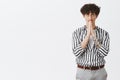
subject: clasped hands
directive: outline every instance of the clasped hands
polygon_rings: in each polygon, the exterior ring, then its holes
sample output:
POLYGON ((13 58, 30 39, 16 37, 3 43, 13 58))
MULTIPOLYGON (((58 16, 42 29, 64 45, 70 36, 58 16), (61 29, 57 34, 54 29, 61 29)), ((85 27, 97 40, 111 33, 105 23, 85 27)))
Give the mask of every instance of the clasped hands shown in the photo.
POLYGON ((95 34, 94 28, 95 28, 92 22, 93 21, 89 21, 88 25, 87 32, 89 35, 90 36, 91 34, 96 46, 99 47, 100 47, 100 43, 98 41, 96 37, 96 32, 95 34))

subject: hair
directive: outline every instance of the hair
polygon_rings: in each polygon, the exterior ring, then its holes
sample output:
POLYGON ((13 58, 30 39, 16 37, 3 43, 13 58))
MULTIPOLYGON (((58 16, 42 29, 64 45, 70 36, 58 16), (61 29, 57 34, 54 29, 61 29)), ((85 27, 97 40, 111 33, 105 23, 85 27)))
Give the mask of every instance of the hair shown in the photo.
POLYGON ((93 3, 88 3, 90 4, 84 4, 80 10, 83 15, 88 14, 91 12, 91 13, 95 13, 96 15, 97 16, 98 16, 100 11, 100 7, 93 3))

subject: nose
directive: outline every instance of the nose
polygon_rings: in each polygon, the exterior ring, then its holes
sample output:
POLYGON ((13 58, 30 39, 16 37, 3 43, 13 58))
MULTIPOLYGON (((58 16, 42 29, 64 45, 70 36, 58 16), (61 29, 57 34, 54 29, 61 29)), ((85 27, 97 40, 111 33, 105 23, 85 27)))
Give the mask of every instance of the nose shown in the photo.
POLYGON ((89 15, 89 19, 92 20, 92 15, 89 15))

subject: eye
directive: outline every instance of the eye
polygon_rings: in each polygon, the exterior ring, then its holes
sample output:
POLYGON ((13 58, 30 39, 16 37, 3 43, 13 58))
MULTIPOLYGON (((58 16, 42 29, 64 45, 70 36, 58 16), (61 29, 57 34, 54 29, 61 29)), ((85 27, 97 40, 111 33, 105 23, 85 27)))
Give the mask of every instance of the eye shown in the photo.
POLYGON ((93 17, 95 14, 96 13, 92 13, 93 17))

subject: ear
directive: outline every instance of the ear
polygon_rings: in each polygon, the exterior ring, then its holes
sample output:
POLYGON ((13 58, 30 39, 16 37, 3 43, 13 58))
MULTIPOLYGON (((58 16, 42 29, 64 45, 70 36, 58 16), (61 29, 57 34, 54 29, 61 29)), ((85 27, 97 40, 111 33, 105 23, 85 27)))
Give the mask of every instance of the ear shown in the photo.
POLYGON ((85 15, 82 16, 85 17, 85 15))
POLYGON ((98 16, 99 15, 96 15, 96 19, 98 16))

